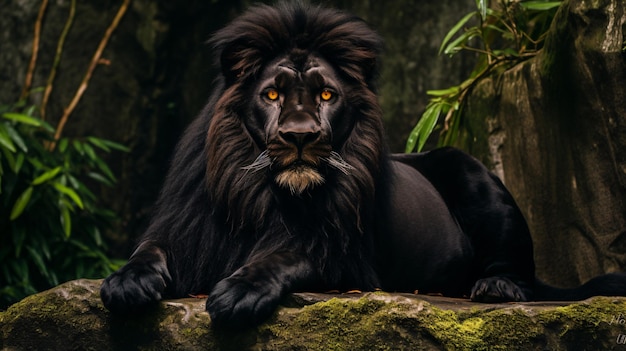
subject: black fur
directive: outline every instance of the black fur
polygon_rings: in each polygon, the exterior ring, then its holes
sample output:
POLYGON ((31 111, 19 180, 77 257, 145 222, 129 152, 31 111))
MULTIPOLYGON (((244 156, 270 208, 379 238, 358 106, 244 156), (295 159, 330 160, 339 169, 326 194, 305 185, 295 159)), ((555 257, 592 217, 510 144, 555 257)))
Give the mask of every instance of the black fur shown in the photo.
POLYGON ((598 278, 576 290, 558 290, 535 282, 532 244, 526 223, 513 199, 501 182, 476 160, 457 150, 447 148, 414 155, 389 155, 384 146, 381 113, 375 93, 376 63, 383 43, 360 19, 342 12, 297 3, 283 3, 275 7, 257 6, 214 35, 211 42, 222 70, 206 108, 189 128, 178 146, 151 223, 127 265, 106 279, 100 292, 105 306, 116 314, 143 310, 164 297, 176 298, 196 294, 209 294, 207 309, 216 325, 239 327, 257 324, 269 317, 285 294, 300 290, 347 289, 432 292, 455 296, 468 296, 477 301, 524 301, 543 298, 581 299, 596 294, 619 295, 626 294, 625 276, 618 274, 598 278), (325 90, 330 98, 320 98, 325 90))

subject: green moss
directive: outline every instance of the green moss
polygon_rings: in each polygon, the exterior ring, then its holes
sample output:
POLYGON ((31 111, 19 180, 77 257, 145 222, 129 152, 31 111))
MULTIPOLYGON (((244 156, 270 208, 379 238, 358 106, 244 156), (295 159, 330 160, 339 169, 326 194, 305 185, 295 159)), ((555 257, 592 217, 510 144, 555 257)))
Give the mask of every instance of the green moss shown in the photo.
POLYGON ((606 329, 614 315, 621 313, 626 317, 626 301, 600 298, 563 307, 515 305, 509 308, 484 309, 478 308, 456 311, 439 308, 427 302, 416 300, 404 301, 389 299, 389 294, 377 293, 358 299, 333 299, 300 309, 283 309, 282 314, 276 321, 261 328, 262 341, 270 350, 304 350, 313 349, 336 350, 386 350, 395 349, 418 350, 435 348, 450 350, 508 350, 512 348, 524 350, 545 349, 563 349, 563 345, 580 349, 594 349, 601 348, 611 343, 619 331, 606 329))
POLYGON ((265 340, 272 340, 268 342, 272 349, 294 349, 347 350, 365 349, 378 350, 389 350, 393 348, 380 340, 388 340, 391 335, 398 335, 387 321, 390 320, 388 316, 393 314, 392 308, 402 308, 396 304, 388 304, 383 301, 369 298, 362 298, 357 300, 333 298, 327 301, 307 306, 290 316, 281 315, 280 321, 260 327, 260 333, 265 340), (285 319, 290 323, 285 324, 285 319))
POLYGON ((482 327, 484 324, 484 320, 478 317, 470 318, 463 320, 460 319, 458 314, 452 311, 444 310, 432 307, 430 311, 422 316, 423 319, 421 324, 439 341, 449 350, 460 350, 464 349, 473 350, 478 350, 484 347, 482 339, 482 327))
POLYGON ((621 334, 626 334, 626 325, 620 321, 626 314, 626 301, 609 297, 596 297, 586 303, 579 303, 556 308, 543 313, 537 318, 540 323, 553 330, 560 343, 575 346, 580 349, 593 349, 602 344, 610 344, 615 345, 614 340, 621 334))
POLYGON ((519 349, 534 349, 536 344, 546 344, 543 340, 544 330, 543 326, 537 324, 532 315, 527 311, 521 308, 507 309, 491 311, 484 316, 485 322, 483 338, 485 345, 500 345, 496 347, 490 347, 491 350, 505 350, 513 346, 519 349))
POLYGON ((289 349, 298 345, 298 349, 351 350, 384 350, 399 349, 416 350, 438 348, 450 350, 494 350, 493 342, 505 342, 500 349, 506 349, 512 345, 530 345, 544 329, 533 325, 533 320, 524 315, 522 311, 509 310, 458 312, 441 309, 427 302, 411 300, 406 302, 385 300, 388 294, 378 293, 368 295, 357 300, 349 299, 334 299, 305 307, 290 318, 281 318, 286 324, 278 322, 264 326, 261 331, 264 340, 270 340, 271 349, 289 349))
POLYGON ((54 292, 47 292, 27 298, 0 315, 1 347, 20 349, 52 349, 56 348, 125 350, 131 348, 140 350, 198 349, 221 350, 432 350, 534 350, 539 349, 562 350, 594 350, 615 348, 621 335, 626 333, 626 298, 597 298, 560 307, 549 304, 526 304, 494 305, 474 304, 468 301, 433 298, 423 302, 419 297, 378 292, 366 294, 362 297, 335 298, 304 307, 281 307, 271 320, 259 327, 243 331, 225 331, 211 327, 210 318, 204 310, 204 301, 185 299, 166 302, 152 312, 135 318, 115 318, 106 312, 98 298, 96 289, 80 289, 66 286, 54 292))

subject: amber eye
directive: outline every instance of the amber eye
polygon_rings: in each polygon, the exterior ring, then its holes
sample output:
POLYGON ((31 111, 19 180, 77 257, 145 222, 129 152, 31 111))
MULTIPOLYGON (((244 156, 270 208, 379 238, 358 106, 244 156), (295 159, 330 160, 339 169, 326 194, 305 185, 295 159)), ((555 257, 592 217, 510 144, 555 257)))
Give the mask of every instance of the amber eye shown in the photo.
POLYGON ((279 95, 278 91, 274 89, 271 89, 266 92, 266 96, 269 100, 274 101, 278 99, 279 95))
POLYGON ((321 92, 320 96, 323 101, 328 101, 333 97, 333 93, 332 92, 328 90, 325 90, 321 92))

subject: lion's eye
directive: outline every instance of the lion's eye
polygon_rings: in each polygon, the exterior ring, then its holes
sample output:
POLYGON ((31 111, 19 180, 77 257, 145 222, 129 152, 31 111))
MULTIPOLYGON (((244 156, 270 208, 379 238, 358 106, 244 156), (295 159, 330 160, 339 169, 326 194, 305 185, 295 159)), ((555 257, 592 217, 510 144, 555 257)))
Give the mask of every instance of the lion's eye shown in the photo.
POLYGON ((333 98, 333 93, 331 91, 327 90, 323 90, 320 95, 320 98, 324 101, 328 101, 333 98))
POLYGON ((278 99, 279 95, 278 91, 274 89, 271 89, 266 92, 266 96, 269 100, 274 101, 278 99))

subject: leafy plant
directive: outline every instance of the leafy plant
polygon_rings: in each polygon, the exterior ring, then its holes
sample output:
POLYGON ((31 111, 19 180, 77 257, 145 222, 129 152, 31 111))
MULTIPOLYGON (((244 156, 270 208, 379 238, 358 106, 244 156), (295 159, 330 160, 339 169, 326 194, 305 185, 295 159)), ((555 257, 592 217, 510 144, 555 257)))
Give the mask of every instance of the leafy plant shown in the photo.
POLYGON ((439 141, 440 146, 453 144, 462 129, 462 112, 468 94, 477 83, 496 72, 505 70, 536 55, 543 45, 548 29, 561 2, 544 0, 531 1, 509 0, 496 0, 490 8, 488 0, 476 0, 476 10, 464 16, 446 35, 441 45, 439 53, 447 55, 451 57, 462 51, 470 51, 478 53, 478 62, 468 78, 460 84, 447 89, 427 91, 430 101, 420 119, 410 134, 405 148, 405 152, 421 151, 426 141, 435 129, 441 116, 444 116, 443 127, 439 141), (478 24, 469 25, 473 21, 478 24))
POLYGON ((126 147, 110 141, 90 136, 77 138, 62 137, 65 125, 84 93, 111 35, 129 7, 130 0, 124 0, 97 47, 79 87, 54 128, 45 121, 46 109, 63 51, 65 40, 75 18, 76 0, 71 0, 67 21, 59 38, 52 67, 45 86, 41 89, 31 89, 36 66, 43 21, 49 2, 42 0, 35 25, 32 52, 21 96, 16 105, 0 105, 0 309, 28 295, 51 287, 68 280, 80 278, 98 278, 108 275, 121 266, 122 262, 109 259, 105 254, 106 248, 101 232, 117 219, 114 213, 100 205, 97 197, 89 188, 98 185, 113 186, 117 179, 100 155, 114 150, 129 151, 126 147), (26 106, 28 97, 42 90, 43 94, 40 106, 26 106))
POLYGON ((27 295, 56 285, 60 282, 83 277, 100 278, 117 269, 120 263, 110 260, 105 254, 106 247, 101 232, 116 218, 115 214, 99 205, 97 197, 89 189, 85 182, 112 186, 116 180, 111 170, 99 155, 114 150, 128 151, 125 146, 95 137, 75 138, 61 138, 55 150, 49 150, 55 130, 47 123, 33 116, 34 107, 26 108, 18 106, 0 106, 0 302, 0 306, 5 306, 27 295))

